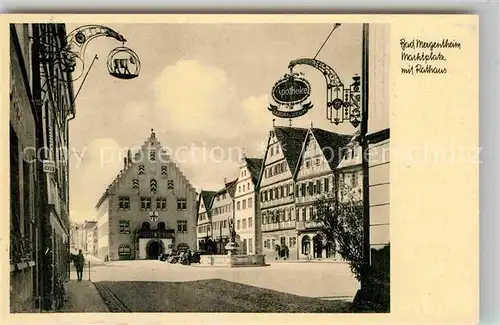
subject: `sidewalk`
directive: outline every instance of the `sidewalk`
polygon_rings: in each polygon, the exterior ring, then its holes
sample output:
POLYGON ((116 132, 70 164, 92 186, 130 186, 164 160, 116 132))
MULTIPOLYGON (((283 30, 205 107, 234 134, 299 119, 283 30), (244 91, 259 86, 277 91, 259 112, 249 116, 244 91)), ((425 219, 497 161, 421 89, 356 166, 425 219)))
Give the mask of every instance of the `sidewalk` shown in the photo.
POLYGON ((94 284, 86 279, 79 283, 77 280, 71 280, 66 283, 66 293, 67 301, 60 312, 66 313, 77 312, 108 312, 108 308, 102 299, 94 284))

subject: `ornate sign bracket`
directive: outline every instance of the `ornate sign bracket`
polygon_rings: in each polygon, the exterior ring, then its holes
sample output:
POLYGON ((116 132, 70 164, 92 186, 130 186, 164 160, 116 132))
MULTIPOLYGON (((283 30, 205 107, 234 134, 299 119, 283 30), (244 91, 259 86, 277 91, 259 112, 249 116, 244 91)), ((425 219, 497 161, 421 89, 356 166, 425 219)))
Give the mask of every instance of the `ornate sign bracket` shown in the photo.
POLYGON ((354 82, 347 88, 345 88, 338 75, 330 66, 320 60, 309 58, 299 58, 301 59, 292 60, 289 64, 289 69, 293 74, 293 68, 298 65, 307 65, 313 67, 318 70, 324 75, 326 83, 326 116, 328 120, 337 125, 345 121, 349 121, 355 128, 358 127, 361 122, 361 90, 360 77, 356 75, 353 78, 354 82))

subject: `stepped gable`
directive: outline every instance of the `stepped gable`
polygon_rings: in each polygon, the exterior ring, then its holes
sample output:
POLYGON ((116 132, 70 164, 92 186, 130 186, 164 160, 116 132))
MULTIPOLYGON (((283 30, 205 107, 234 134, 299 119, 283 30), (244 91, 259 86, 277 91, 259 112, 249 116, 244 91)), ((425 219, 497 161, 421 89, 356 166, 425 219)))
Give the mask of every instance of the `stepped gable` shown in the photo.
POLYGON ((101 204, 104 199, 108 196, 110 192, 113 192, 116 186, 122 179, 125 172, 131 169, 134 164, 140 164, 140 159, 150 159, 146 155, 139 153, 142 151, 143 153, 148 151, 149 147, 149 143, 154 143, 157 148, 159 148, 158 152, 165 157, 164 161, 167 161, 171 163, 175 169, 176 173, 184 180, 188 189, 196 192, 194 187, 187 178, 177 165, 176 163, 171 160, 165 149, 158 140, 153 129, 151 129, 151 133, 149 137, 145 140, 139 151, 134 154, 134 160, 131 159, 132 155, 131 151, 128 150, 126 159, 124 162, 124 166, 117 175, 114 180, 110 183, 105 191, 101 196, 97 203, 96 208, 101 204))
POLYGON ((299 160, 303 144, 307 134, 308 129, 303 128, 291 127, 275 126, 274 131, 277 139, 280 143, 280 147, 287 162, 290 170, 294 170, 299 160))
POLYGON ((346 147, 351 141, 356 136, 336 133, 316 128, 312 128, 311 131, 323 152, 332 170, 336 168, 340 162, 343 155, 346 147))
POLYGON ((257 185, 261 171, 264 159, 254 158, 245 158, 246 163, 251 175, 252 181, 255 186, 257 185))

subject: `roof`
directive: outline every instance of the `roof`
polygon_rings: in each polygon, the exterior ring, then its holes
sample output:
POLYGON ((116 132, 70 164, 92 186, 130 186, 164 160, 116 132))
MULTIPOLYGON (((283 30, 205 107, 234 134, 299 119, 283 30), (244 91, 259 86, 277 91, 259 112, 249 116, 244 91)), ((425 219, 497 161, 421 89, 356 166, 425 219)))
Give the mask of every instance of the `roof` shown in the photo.
POLYGON ((236 184, 238 180, 239 179, 236 179, 227 183, 225 183, 225 188, 218 192, 222 192, 226 190, 231 197, 235 197, 234 196, 236 189, 236 184))
POLYGON ((245 160, 247 164, 247 167, 250 172, 253 184, 257 185, 262 167, 263 161, 265 160, 258 158, 246 158, 245 156, 245 160))
POLYGON ((204 191, 202 190, 200 194, 202 200, 205 206, 205 209, 209 211, 213 198, 217 193, 216 191, 204 191))
POLYGON ((302 150, 303 143, 309 129, 292 127, 275 126, 274 129, 275 134, 279 142, 283 153, 290 169, 291 170, 295 170, 297 164, 302 150))
MULTIPOLYGON (((336 168, 340 161, 344 150, 346 146, 350 143, 353 138, 353 135, 348 135, 331 132, 321 129, 316 128, 312 128, 311 131, 323 152, 332 170, 336 168)), ((354 134, 354 139, 356 136, 354 134)))

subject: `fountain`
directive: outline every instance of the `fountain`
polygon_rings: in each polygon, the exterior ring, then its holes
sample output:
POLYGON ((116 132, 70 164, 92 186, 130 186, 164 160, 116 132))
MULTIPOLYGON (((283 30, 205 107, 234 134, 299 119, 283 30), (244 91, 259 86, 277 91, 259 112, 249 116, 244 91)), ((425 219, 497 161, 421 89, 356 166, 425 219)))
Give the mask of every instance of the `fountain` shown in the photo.
POLYGON ((230 240, 224 248, 227 250, 227 255, 202 255, 200 261, 201 266, 240 267, 250 267, 269 266, 265 262, 265 255, 260 254, 252 255, 247 255, 237 254, 239 250, 238 245, 236 242, 236 233, 234 227, 234 222, 230 219, 229 225, 230 231, 230 240))

